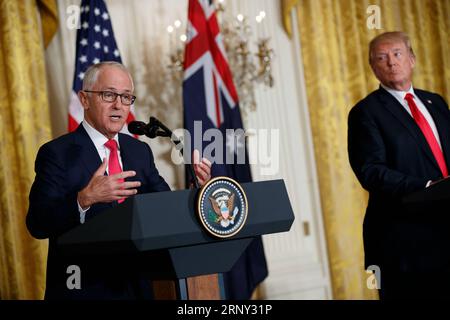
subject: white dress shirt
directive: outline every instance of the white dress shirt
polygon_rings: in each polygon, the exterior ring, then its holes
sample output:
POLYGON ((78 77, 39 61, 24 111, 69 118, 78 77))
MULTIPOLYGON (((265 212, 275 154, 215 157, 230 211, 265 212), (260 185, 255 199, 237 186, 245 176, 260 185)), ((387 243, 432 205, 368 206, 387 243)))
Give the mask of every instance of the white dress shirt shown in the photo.
MULTIPOLYGON (((110 150, 104 145, 109 139, 97 130, 91 126, 88 122, 84 120, 81 124, 86 131, 91 140, 94 144, 99 156, 101 161, 106 158, 109 161, 110 150)), ((86 212, 91 208, 89 207, 83 210, 78 202, 78 207, 80 214, 80 223, 84 224, 85 220, 85 216, 86 212)), ((116 140, 118 147, 118 155, 120 166, 123 168, 120 151, 120 146, 118 136, 118 134, 116 134, 113 139, 116 140)), ((106 171, 109 173, 109 169, 107 165, 106 171)))
MULTIPOLYGON (((425 118, 430 126, 435 137, 442 151, 442 148, 437 128, 433 119, 429 112, 423 103, 414 92, 412 84, 408 91, 400 91, 392 89, 382 84, 380 85, 387 91, 395 98, 396 98, 409 114, 413 117, 412 113, 409 107, 408 103, 404 98, 407 93, 409 93, 413 95, 416 106, 425 118)), ((427 182, 426 187, 429 187, 432 181, 431 180, 427 182)))

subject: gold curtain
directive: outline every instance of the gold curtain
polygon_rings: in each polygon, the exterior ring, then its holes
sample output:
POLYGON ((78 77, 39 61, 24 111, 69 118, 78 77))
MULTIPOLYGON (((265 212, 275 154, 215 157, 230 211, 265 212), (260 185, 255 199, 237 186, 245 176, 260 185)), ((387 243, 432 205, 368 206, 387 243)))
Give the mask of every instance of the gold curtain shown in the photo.
POLYGON ((356 102, 378 87, 378 82, 372 73, 368 63, 368 43, 376 35, 385 31, 402 30, 410 35, 417 58, 413 86, 440 93, 448 102, 450 98, 450 0, 282 0, 283 20, 287 33, 291 34, 291 16, 293 7, 297 20, 302 52, 311 125, 312 129, 328 248, 334 299, 368 299, 377 297, 377 292, 366 288, 367 275, 363 267, 362 225, 368 194, 360 187, 348 163, 347 148, 347 116, 350 109, 356 102), (367 13, 367 8, 371 5, 379 5, 382 30, 369 30, 366 21, 372 13, 367 13))
POLYGON ((44 37, 47 44, 56 30, 56 1, 16 0, 0 0, 0 89, 0 170, 0 299, 41 299, 44 292, 47 242, 35 240, 29 235, 25 225, 25 219, 28 206, 28 195, 34 176, 34 160, 39 146, 51 138, 50 122, 45 71, 44 48, 44 37), (47 14, 40 16, 39 9, 45 10, 47 14), (46 30, 44 36, 41 28, 46 30))
POLYGON ((41 19, 42 32, 44 40, 44 47, 46 48, 49 44, 51 40, 56 32, 58 27, 58 23, 57 10, 56 0, 37 0, 37 2, 41 19))

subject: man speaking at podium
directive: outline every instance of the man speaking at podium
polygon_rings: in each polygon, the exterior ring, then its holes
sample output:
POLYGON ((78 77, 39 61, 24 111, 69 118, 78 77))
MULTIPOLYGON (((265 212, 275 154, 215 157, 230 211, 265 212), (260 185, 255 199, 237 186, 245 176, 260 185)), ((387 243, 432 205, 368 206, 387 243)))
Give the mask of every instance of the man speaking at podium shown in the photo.
MULTIPOLYGON (((159 174, 155 165, 151 149, 147 144, 119 132, 125 124, 132 104, 137 97, 133 96, 134 85, 130 74, 122 64, 115 62, 103 62, 89 67, 83 80, 83 89, 77 94, 84 109, 84 120, 74 132, 62 136, 43 145, 38 152, 35 164, 36 177, 31 189, 29 198, 30 204, 26 220, 28 229, 33 236, 39 239, 49 238, 49 249, 47 265, 46 299, 120 299, 151 298, 150 285, 138 276, 131 266, 124 261, 110 265, 103 263, 102 257, 84 256, 77 259, 64 255, 55 243, 58 236, 84 222, 104 210, 120 204, 127 198, 138 193, 169 191, 169 186, 159 174), (81 288, 69 290, 66 283, 68 277, 67 268, 71 265, 77 265, 81 271, 81 288)), ((210 179, 210 162, 203 158, 200 163, 194 165, 194 170, 201 186, 210 179)))
POLYGON ((448 106, 442 97, 437 94, 414 88, 412 84, 413 69, 416 61, 409 37, 404 32, 388 32, 377 36, 369 44, 369 62, 375 75, 381 83, 379 89, 373 92, 354 106, 350 112, 348 120, 348 152, 351 166, 362 186, 369 191, 369 201, 364 221, 363 232, 366 268, 376 266, 380 268, 380 299, 411 298, 450 298, 450 253, 449 248, 450 226, 447 212, 434 212, 426 210, 420 214, 409 214, 401 204, 401 198, 406 195, 424 189, 434 182, 447 177, 450 163, 450 114, 448 106))

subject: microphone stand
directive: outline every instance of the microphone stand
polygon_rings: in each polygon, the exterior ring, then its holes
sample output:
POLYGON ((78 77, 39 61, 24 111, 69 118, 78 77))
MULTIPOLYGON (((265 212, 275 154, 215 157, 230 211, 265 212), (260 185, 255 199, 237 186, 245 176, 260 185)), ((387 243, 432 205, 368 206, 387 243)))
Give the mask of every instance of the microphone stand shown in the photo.
MULTIPOLYGON (((180 152, 181 156, 184 157, 183 151, 184 147, 181 141, 178 137, 173 134, 173 132, 157 119, 155 117, 151 117, 148 126, 148 130, 146 130, 146 136, 152 139, 158 136, 163 137, 169 137, 178 149, 178 145, 181 145, 180 152)), ((201 187, 200 186, 194 170, 192 164, 188 164, 188 169, 191 176, 193 180, 194 185, 197 189, 201 187)))

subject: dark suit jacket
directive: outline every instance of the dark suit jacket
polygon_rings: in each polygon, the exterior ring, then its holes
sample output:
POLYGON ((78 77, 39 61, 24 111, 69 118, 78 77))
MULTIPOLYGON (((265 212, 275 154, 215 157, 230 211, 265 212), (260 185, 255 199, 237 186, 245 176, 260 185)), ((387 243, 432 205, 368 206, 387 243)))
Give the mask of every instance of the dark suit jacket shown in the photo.
MULTIPOLYGON (((81 124, 76 131, 62 136, 43 145, 38 152, 35 164, 36 176, 29 195, 29 208, 26 221, 29 232, 36 238, 41 239, 49 238, 49 248, 47 266, 46 299, 84 298, 113 299, 137 298, 141 295, 149 298, 149 287, 147 282, 143 281, 135 271, 133 266, 126 257, 116 257, 113 261, 101 256, 68 256, 57 247, 56 242, 57 237, 80 224, 80 216, 77 203, 77 193, 86 186, 101 163, 97 150, 81 124), (67 267, 71 265, 78 265, 81 270, 81 290, 68 290, 66 284, 68 276, 67 267)), ((166 191, 170 189, 156 168, 151 150, 148 145, 124 134, 119 134, 119 140, 122 162, 124 171, 131 170, 136 171, 136 176, 127 180, 140 180, 142 184, 138 191, 140 193, 166 191)), ((119 204, 115 203, 104 203, 92 205, 86 214, 86 220, 113 206, 119 204)))
MULTIPOLYGON (((398 271, 417 272, 435 271, 449 268, 450 262, 449 243, 450 225, 447 220, 448 212, 436 212, 428 209, 418 214, 410 214, 401 203, 401 198, 410 193, 424 189, 429 180, 437 180, 443 178, 438 165, 424 136, 414 120, 397 100, 381 87, 355 105, 350 112, 348 120, 348 149, 350 164, 362 186, 369 191, 369 202, 364 220, 363 231, 366 267, 376 265, 398 271)), ((450 114, 447 104, 440 95, 416 89, 415 93, 425 105, 436 124, 447 165, 450 168, 450 114)))

